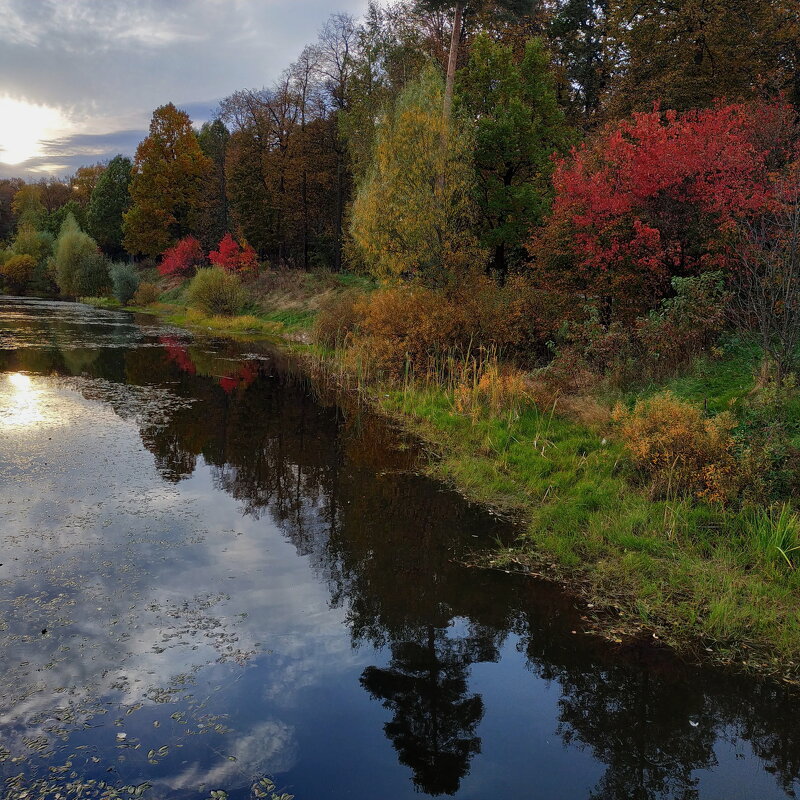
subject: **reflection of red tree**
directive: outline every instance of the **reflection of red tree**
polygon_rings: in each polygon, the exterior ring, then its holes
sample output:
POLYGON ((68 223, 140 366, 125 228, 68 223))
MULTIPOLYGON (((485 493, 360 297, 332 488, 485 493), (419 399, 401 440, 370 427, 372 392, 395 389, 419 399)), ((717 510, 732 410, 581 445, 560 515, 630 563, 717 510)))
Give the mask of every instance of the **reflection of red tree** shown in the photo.
POLYGON ((190 356, 187 348, 181 345, 178 340, 172 337, 165 337, 161 336, 159 340, 164 349, 168 359, 173 362, 183 371, 193 375, 197 374, 197 369, 190 356))
POLYGON ((239 366, 236 372, 231 375, 223 377, 219 379, 219 384, 224 391, 229 394, 239 387, 246 388, 250 386, 258 375, 258 368, 256 362, 245 362, 239 366))

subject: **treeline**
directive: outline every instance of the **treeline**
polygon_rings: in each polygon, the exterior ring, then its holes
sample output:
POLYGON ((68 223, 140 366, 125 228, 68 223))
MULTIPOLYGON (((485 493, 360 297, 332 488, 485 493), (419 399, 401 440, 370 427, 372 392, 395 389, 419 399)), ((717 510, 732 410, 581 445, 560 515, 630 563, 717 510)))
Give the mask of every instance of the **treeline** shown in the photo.
MULTIPOLYGON (((190 117, 170 103, 157 109, 132 162, 120 155, 107 164, 82 168, 68 181, 0 181, 0 236, 8 246, 0 253, 7 289, 76 293, 86 286, 61 281, 57 239, 62 229, 81 228, 109 259, 132 256, 144 264, 159 264, 163 274, 190 275, 216 252, 229 270, 286 269, 361 270, 394 282, 416 281, 429 289, 463 287, 482 274, 501 288, 522 275, 527 303, 515 311, 531 323, 498 343, 523 347, 542 341, 576 310, 575 299, 594 305, 604 322, 636 317, 672 294, 671 278, 727 268, 736 258, 733 231, 763 215, 797 155, 796 116, 800 101, 800 13, 794 0, 712 0, 708 2, 648 0, 404 0, 386 5, 372 2, 362 20, 337 13, 272 86, 236 91, 220 103, 215 119, 194 130, 190 117)), ((469 321, 489 339, 491 321, 469 321)))

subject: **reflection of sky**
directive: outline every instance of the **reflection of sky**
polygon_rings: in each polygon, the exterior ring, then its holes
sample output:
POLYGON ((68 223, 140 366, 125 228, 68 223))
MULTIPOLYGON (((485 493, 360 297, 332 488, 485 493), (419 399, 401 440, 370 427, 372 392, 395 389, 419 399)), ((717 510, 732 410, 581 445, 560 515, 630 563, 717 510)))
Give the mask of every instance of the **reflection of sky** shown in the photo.
MULTIPOLYGON (((155 783, 158 795, 248 786, 256 774, 278 774, 280 783, 299 798, 410 798, 416 796, 409 775, 383 731, 393 717, 358 684, 365 666, 385 666, 390 656, 363 643, 353 650, 345 607, 332 607, 321 551, 300 556, 267 514, 244 514, 241 503, 222 490, 221 469, 198 459, 194 474, 177 484, 165 483, 140 439, 139 424, 153 421, 174 399, 160 387, 127 387, 91 378, 7 377, 0 374, 0 619, 4 646, 0 651, 0 755, 31 755, 38 743, 52 751, 51 758, 28 764, 40 773, 69 759, 86 775, 112 776, 117 784, 155 783), (11 425, 3 409, 25 408, 11 425)), ((469 670, 469 693, 481 694, 486 712, 476 732, 482 743, 457 796, 477 800, 492 796, 586 799, 608 769, 601 756, 578 738, 568 747, 559 733, 561 704, 570 693, 556 664, 551 682, 531 673, 527 647, 537 648, 531 619, 527 628, 505 639, 498 663, 474 663, 469 670)), ((732 725, 713 744, 717 768, 698 771, 701 798, 772 798, 784 796, 732 725)), ((85 347, 80 313, 65 304, 46 305, 49 324, 67 326, 70 345, 85 347)), ((151 346, 153 338, 119 323, 113 336, 95 311, 88 311, 104 347, 128 339, 151 346)), ((303 512, 323 543, 327 532, 318 514, 320 497, 306 498, 303 512)), ((446 633, 455 642, 468 638, 469 620, 457 618, 446 633)), ((360 521, 381 531, 397 519, 360 521)), ((4 762, 0 773, 19 773, 20 765, 4 762)), ((15 346, 38 337, 33 326, 15 346)), ((614 753, 616 730, 603 743, 614 753)), ((673 715, 691 734, 691 719, 673 715)))
MULTIPOLYGON (((0 724, 11 727, 43 725, 63 703, 65 693, 79 697, 88 717, 109 694, 117 704, 131 708, 174 677, 222 660, 234 673, 247 673, 251 660, 258 659, 258 695, 249 701, 259 707, 291 708, 300 689, 358 669, 343 623, 344 611, 329 608, 326 587, 312 579, 305 559, 300 558, 268 520, 239 516, 234 500, 212 489, 212 471, 201 464, 193 477, 176 487, 164 485, 141 444, 136 427, 48 379, 34 378, 42 393, 58 400, 63 426, 30 429, 23 440, 16 436, 0 438, 0 527, 6 533, 1 612, 14 646, 3 651, 0 724)), ((220 780, 233 771, 247 771, 243 761, 267 759, 270 770, 285 772, 292 767, 296 746, 292 727, 280 719, 254 721, 250 730, 238 733, 233 761, 224 761, 207 771, 220 780)), ((177 788, 197 779, 198 766, 187 766, 175 779, 177 788)))

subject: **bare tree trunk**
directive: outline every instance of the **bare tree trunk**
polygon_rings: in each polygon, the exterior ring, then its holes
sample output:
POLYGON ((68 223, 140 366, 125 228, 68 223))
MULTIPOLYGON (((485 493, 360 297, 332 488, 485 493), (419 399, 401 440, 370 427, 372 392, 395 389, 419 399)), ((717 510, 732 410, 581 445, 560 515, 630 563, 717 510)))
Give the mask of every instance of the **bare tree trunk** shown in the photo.
POLYGON ((451 114, 458 54, 463 24, 463 16, 465 0, 459 0, 456 2, 446 78, 443 112, 445 119, 449 120, 451 114))

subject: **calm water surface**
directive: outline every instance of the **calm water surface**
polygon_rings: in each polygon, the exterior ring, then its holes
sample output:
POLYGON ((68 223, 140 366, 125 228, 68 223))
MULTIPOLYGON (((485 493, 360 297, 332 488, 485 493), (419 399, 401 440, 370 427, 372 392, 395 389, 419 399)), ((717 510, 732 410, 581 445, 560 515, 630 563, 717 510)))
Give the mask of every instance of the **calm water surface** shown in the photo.
POLYGON ((72 304, 1 298, 0 313, 0 773, 7 798, 108 797, 195 798, 224 790, 230 798, 258 797, 266 777, 301 800, 386 799, 452 795, 462 798, 653 800, 671 798, 791 798, 800 786, 800 706, 784 688, 689 669, 646 647, 615 648, 584 634, 575 604, 547 583, 458 567, 459 556, 514 535, 503 523, 414 471, 415 445, 376 419, 343 410, 313 387, 279 354, 190 336, 143 319, 72 304))

